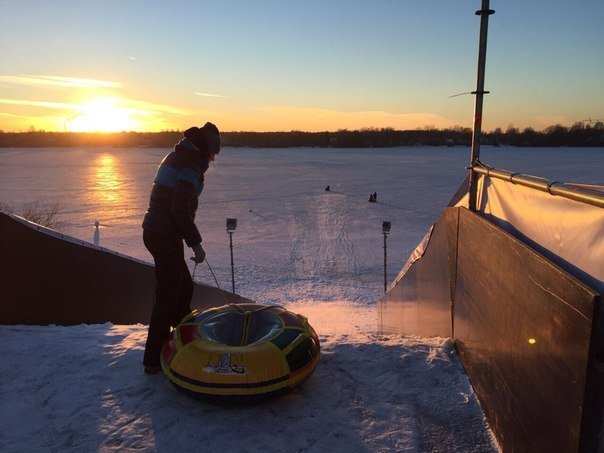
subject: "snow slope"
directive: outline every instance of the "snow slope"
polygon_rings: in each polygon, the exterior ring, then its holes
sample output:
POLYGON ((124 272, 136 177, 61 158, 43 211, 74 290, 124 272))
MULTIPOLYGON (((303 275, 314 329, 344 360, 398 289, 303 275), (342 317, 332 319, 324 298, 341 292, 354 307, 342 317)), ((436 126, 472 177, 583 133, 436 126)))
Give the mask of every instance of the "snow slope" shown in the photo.
POLYGON ((145 376, 140 366, 146 333, 145 326, 82 325, 71 327, 0 326, 5 359, 0 365, 3 382, 0 392, 0 449, 4 452, 42 451, 259 451, 283 452, 430 451, 496 451, 479 405, 448 340, 380 336, 376 334, 373 308, 352 305, 348 302, 292 305, 294 310, 307 314, 319 332, 322 349, 321 361, 313 376, 300 388, 277 400, 250 407, 221 407, 193 400, 179 393, 162 375, 145 376))

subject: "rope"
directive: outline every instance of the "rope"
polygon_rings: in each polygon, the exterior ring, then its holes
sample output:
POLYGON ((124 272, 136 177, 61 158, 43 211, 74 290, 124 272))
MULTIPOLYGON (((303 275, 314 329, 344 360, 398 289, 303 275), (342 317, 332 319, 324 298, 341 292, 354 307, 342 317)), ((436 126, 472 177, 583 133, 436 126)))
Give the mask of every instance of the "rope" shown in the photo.
POLYGON ((240 304, 232 303, 227 304, 232 308, 242 313, 247 314, 252 314, 261 311, 268 310, 274 308, 284 308, 283 306, 279 305, 269 305, 260 307, 253 310, 246 310, 241 307, 240 304))
POLYGON ((216 285, 218 289, 221 289, 219 285, 215 275, 206 257, 205 262, 206 262, 211 273, 215 281, 216 285))
MULTIPOLYGON (((211 273, 215 281, 217 289, 221 289, 219 285, 215 275, 207 259, 205 259, 205 263, 206 262, 211 273)), ((198 264, 199 263, 195 263, 194 268, 194 270, 192 276, 192 280, 196 279, 195 278, 195 275, 198 264)))

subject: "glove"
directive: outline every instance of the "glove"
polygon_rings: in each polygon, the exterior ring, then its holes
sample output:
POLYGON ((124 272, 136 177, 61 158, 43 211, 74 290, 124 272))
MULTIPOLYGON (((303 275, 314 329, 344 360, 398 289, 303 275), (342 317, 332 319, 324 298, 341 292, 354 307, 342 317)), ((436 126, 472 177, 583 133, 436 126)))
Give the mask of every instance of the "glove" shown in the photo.
POLYGON ((196 264, 202 263, 205 260, 206 254, 205 250, 203 248, 200 242, 192 247, 193 253, 194 251, 194 256, 189 259, 193 260, 196 264))

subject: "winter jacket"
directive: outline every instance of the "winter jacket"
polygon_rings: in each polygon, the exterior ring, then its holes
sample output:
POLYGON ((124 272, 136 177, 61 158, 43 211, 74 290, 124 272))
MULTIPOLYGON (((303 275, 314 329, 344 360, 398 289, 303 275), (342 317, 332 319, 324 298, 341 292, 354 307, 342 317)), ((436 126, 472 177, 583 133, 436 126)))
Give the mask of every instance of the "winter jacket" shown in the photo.
POLYGON ((189 247, 200 243, 202 239, 194 222, 198 203, 198 198, 203 189, 204 179, 204 174, 208 168, 209 163, 207 154, 202 152, 185 137, 176 145, 174 150, 163 159, 157 171, 151 192, 149 206, 145 215, 142 226, 144 229, 157 232, 163 235, 182 238, 189 247))

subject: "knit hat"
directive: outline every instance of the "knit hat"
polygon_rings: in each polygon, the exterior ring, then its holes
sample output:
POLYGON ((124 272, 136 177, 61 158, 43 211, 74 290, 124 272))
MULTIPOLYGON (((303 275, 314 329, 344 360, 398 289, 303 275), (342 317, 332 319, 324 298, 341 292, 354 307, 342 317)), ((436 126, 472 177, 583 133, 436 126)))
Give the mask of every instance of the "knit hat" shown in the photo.
POLYGON ((208 122, 200 129, 205 135, 207 142, 209 151, 217 155, 220 151, 220 136, 218 128, 212 123, 208 122))
POLYGON ((184 132, 184 136, 201 152, 211 152, 215 154, 218 154, 220 150, 220 137, 218 128, 214 124, 207 122, 202 128, 195 127, 191 127, 184 132))

